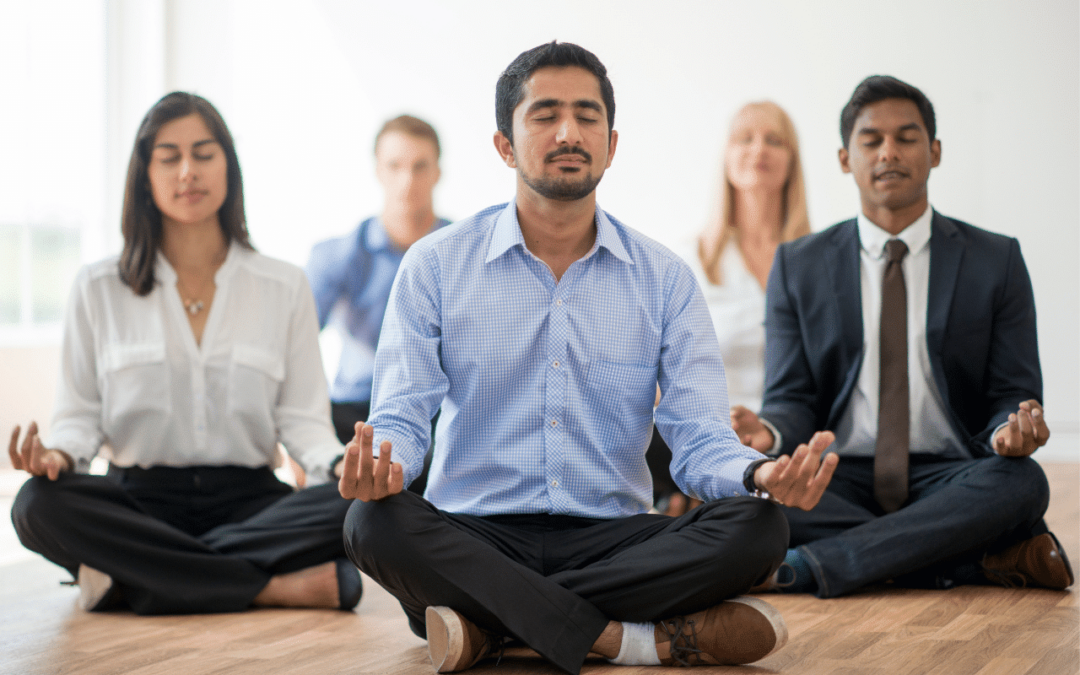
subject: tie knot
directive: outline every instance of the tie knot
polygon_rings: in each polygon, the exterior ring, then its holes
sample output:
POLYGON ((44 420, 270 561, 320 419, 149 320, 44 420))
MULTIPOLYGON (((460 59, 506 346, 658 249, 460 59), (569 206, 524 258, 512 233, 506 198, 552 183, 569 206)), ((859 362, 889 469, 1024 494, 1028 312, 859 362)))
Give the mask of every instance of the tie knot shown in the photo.
POLYGON ((900 262, 907 253, 908 249, 907 245, 900 239, 891 239, 886 242, 886 252, 889 263, 900 262))

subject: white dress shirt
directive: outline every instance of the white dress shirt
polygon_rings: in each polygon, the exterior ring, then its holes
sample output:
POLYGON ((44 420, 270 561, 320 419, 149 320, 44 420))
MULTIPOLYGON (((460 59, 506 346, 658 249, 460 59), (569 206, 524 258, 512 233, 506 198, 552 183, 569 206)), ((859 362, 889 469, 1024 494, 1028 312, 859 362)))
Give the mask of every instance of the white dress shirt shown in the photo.
POLYGON ((693 245, 681 248, 679 252, 693 270, 704 295, 719 343, 728 385, 730 406, 741 405, 753 411, 761 410, 764 380, 765 306, 765 292, 757 279, 747 268, 736 242, 730 241, 721 255, 722 283, 716 286, 708 280, 697 253, 696 240, 693 245))
POLYGON ((331 462, 344 451, 330 424, 329 402, 318 343, 318 325, 313 298, 302 269, 233 245, 215 276, 216 289, 200 344, 196 341, 176 286, 176 274, 162 254, 157 254, 155 288, 142 298, 120 281, 116 257, 89 265, 79 272, 67 309, 55 411, 46 445, 66 452, 76 461, 76 470, 84 471, 100 448, 114 464, 123 467, 217 465, 274 466, 279 440, 307 471, 309 485, 328 481, 331 462))
POLYGON ((926 324, 931 251, 930 245, 932 210, 929 206, 920 217, 895 237, 873 223, 860 210, 857 221, 860 244, 860 276, 864 341, 862 366, 849 402, 838 423, 834 448, 841 455, 873 456, 877 434, 880 374, 880 325, 882 280, 887 261, 884 244, 892 238, 898 238, 908 246, 909 251, 902 261, 907 300, 910 448, 911 453, 937 454, 951 457, 970 458, 970 453, 949 423, 949 412, 934 381, 926 339, 926 324))

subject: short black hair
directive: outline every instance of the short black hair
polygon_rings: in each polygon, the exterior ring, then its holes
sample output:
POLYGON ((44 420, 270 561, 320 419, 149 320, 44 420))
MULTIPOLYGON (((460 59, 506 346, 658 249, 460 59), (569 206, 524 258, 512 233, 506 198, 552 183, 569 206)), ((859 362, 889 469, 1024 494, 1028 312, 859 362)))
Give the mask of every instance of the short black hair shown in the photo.
POLYGON ((524 98, 524 83, 536 71, 545 67, 557 67, 576 66, 586 69, 597 77, 603 102, 606 108, 609 134, 613 128, 615 112, 615 104, 613 88, 605 67, 595 54, 575 44, 552 41, 521 53, 501 74, 496 85, 496 120, 498 130, 513 143, 512 128, 513 112, 524 98))
POLYGON ((842 110, 840 121, 840 131, 844 149, 848 148, 856 119, 865 106, 886 99, 908 99, 915 103, 920 113, 930 141, 936 139, 936 126, 933 105, 921 90, 892 76, 882 75, 873 75, 865 79, 857 86, 848 102, 842 110))

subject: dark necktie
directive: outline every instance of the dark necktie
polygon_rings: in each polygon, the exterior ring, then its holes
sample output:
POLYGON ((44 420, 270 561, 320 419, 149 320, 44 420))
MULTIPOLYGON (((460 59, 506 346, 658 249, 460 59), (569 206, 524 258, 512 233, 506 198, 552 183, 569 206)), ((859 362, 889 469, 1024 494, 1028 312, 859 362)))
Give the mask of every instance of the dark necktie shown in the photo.
POLYGON ((876 500, 886 513, 895 512, 908 498, 909 436, 909 401, 906 288, 901 261, 908 251, 906 244, 897 238, 886 242, 887 262, 883 278, 880 329, 880 375, 878 429, 875 451, 874 474, 874 494, 876 500))

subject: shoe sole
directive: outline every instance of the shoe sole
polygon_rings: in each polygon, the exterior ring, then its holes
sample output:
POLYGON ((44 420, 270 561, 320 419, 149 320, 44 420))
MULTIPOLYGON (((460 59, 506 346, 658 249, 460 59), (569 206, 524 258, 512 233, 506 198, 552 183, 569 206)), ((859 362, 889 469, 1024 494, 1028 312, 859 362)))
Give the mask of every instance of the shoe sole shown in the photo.
POLYGON ((454 672, 459 669, 465 642, 464 629, 460 616, 453 610, 448 607, 440 606, 431 606, 426 609, 425 616, 426 628, 429 656, 437 673, 445 673, 454 672))
POLYGON ((79 566, 77 583, 80 591, 79 604, 84 611, 93 611, 99 608, 108 594, 113 588, 113 579, 108 575, 86 565, 79 566))
POLYGON ((788 630, 780 612, 774 606, 760 599, 744 596, 730 598, 727 602, 743 604, 757 611, 769 622, 773 629, 776 640, 771 650, 761 658, 766 658, 780 649, 785 645, 788 639, 788 630))

